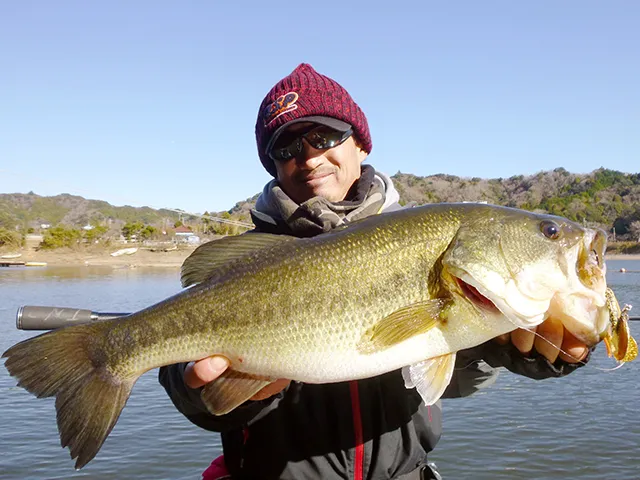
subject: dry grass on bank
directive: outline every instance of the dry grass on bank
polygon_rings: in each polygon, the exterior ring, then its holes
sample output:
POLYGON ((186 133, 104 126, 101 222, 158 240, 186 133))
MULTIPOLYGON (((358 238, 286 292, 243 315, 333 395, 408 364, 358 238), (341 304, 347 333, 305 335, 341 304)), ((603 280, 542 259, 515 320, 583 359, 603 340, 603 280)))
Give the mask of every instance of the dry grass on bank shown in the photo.
POLYGON ((52 250, 39 250, 27 247, 0 252, 0 255, 13 254, 22 254, 19 258, 11 259, 11 261, 28 262, 45 262, 49 266, 110 266, 119 267, 123 266, 136 267, 162 267, 179 268, 183 262, 193 251, 195 247, 185 245, 171 251, 153 250, 141 247, 132 255, 111 256, 112 253, 128 246, 80 248, 76 249, 64 248, 52 250))

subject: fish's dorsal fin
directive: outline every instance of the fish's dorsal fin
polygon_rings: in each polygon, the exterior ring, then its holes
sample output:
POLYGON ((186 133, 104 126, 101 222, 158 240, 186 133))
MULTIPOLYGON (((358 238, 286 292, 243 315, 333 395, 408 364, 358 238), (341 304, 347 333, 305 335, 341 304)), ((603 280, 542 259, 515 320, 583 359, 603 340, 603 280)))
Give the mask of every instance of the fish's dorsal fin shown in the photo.
POLYGON ((357 348, 360 353, 369 354, 383 350, 417 335, 427 332, 441 321, 441 313, 448 303, 449 299, 438 298, 413 304, 402 308, 392 313, 368 329, 360 340, 357 348))
POLYGON ((405 388, 416 388, 416 389, 427 406, 432 405, 437 402, 443 394, 450 382, 453 374, 455 364, 456 352, 449 354, 425 360, 416 364, 402 368, 402 373, 405 383, 405 388))
POLYGON ((184 261, 181 268, 181 280, 183 288, 202 282, 211 278, 223 267, 248 256, 260 250, 297 239, 297 237, 257 232, 248 232, 241 235, 225 237, 221 239, 208 242, 195 249, 184 261))
POLYGON ((263 388, 271 383, 273 380, 263 377, 259 377, 228 369, 220 376, 215 380, 205 385, 201 392, 201 399, 209 411, 215 415, 223 415, 230 412, 237 407, 251 398, 263 388))

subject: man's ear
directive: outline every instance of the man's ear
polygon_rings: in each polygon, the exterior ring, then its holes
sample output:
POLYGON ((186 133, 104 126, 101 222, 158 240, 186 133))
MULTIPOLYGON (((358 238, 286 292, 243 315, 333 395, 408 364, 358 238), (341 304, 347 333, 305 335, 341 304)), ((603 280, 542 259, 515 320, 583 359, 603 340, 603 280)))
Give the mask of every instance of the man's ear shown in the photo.
POLYGON ((362 149, 359 149, 358 154, 359 162, 362 163, 363 163, 366 158, 367 158, 368 154, 369 153, 362 149))
POLYGON ((359 161, 359 163, 363 163, 363 162, 367 157, 369 153, 362 148, 357 140, 354 139, 355 145, 358 150, 357 149, 357 154, 359 161))

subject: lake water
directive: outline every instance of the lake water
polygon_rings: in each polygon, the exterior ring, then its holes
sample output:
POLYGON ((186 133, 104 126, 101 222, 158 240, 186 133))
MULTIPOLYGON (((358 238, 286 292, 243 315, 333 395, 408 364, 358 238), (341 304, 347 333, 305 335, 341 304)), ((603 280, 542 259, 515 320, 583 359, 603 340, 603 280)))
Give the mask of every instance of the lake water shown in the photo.
MULTIPOLYGON (((609 372, 600 370, 615 366, 601 345, 588 365, 568 377, 539 382, 503 372, 495 385, 468 398, 444 401, 444 435, 433 456, 446 480, 545 479, 638 479, 640 436, 640 391, 638 387, 640 361, 609 372)), ((0 475, 1 479, 199 479, 200 474, 220 451, 219 436, 194 426, 175 410, 156 378, 156 371, 146 373, 136 385, 118 423, 95 459, 80 472, 75 472, 68 451, 60 449, 52 399, 37 399, 15 385, 15 381, 0 366, 0 475)), ((17 342, 36 334, 15 329, 15 313, 20 305, 49 305, 85 308, 100 311, 133 311, 179 292, 178 270, 86 268, 0 269, 0 352, 17 342)), ((618 273, 621 267, 640 272, 640 261, 608 261, 608 281, 621 303, 637 304, 633 314, 640 314, 640 273, 618 273)), ((636 336, 640 336, 640 321, 630 325, 636 336)))

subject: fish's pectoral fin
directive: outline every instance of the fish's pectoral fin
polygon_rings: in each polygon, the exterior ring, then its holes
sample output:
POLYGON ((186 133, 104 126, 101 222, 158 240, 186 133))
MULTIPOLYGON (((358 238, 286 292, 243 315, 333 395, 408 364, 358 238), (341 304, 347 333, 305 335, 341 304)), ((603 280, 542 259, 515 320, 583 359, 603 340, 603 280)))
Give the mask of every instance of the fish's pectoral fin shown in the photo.
POLYGON ((201 245, 192 252, 184 261, 181 268, 181 283, 184 288, 210 279, 225 266, 229 265, 258 251, 269 247, 298 239, 297 237, 258 232, 248 232, 244 234, 225 237, 221 239, 208 242, 201 245))
POLYGON ((416 364, 402 368, 402 373, 405 383, 405 388, 416 388, 426 405, 433 405, 443 394, 450 382, 453 374, 456 357, 456 352, 449 354, 425 360, 416 364))
POLYGON ((441 313, 450 300, 439 298, 414 304, 397 310, 368 329, 360 340, 357 346, 359 353, 370 354, 390 347, 414 336, 427 332, 441 321, 441 313))
POLYGON ((209 411, 215 415, 223 415, 230 412, 237 407, 252 397, 263 388, 271 383, 274 380, 263 377, 259 377, 244 373, 228 369, 218 378, 204 387, 201 392, 201 399, 209 411))

